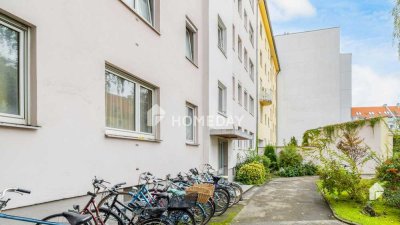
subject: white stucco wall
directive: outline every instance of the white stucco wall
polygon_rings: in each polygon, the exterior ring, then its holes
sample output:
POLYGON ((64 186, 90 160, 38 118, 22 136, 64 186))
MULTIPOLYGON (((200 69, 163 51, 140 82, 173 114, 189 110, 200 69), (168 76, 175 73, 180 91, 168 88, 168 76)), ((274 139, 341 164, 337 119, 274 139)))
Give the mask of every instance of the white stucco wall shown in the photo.
POLYGON ((351 99, 351 68, 348 66, 351 65, 351 55, 340 55, 340 28, 332 28, 328 29, 281 35, 275 37, 279 57, 281 66, 281 71, 278 77, 278 145, 282 145, 284 141, 288 142, 293 135, 300 141, 303 134, 306 130, 330 124, 338 123, 346 120, 344 114, 348 112, 350 121, 351 99))
POLYGON ((171 5, 169 1, 161 1, 161 24, 160 35, 154 31, 118 0, 53 1, 49 0, 32 1, 24 0, 16 1, 0 0, 1 9, 36 26, 37 40, 35 44, 37 48, 37 111, 39 129, 34 130, 0 127, 0 190, 9 187, 21 187, 33 190, 30 196, 14 197, 9 206, 14 207, 27 205, 86 194, 91 188, 91 179, 96 175, 113 183, 125 181, 130 185, 136 184, 138 172, 150 171, 161 177, 168 173, 174 174, 203 163, 203 144, 202 127, 199 127, 199 146, 188 146, 185 142, 185 127, 172 127, 172 115, 186 115, 185 102, 188 101, 198 106, 199 117, 203 115, 204 100, 203 96, 204 68, 206 64, 203 55, 205 39, 203 9, 205 2, 180 0, 171 5), (160 143, 110 138, 105 137, 105 61, 107 61, 160 88, 160 105, 166 112, 166 117, 161 123, 160 143), (186 15, 198 27, 199 57, 198 68, 191 64, 185 57, 185 33, 186 15))
MULTIPOLYGON (((226 126, 210 126, 209 129, 239 128, 238 126, 253 133, 255 138, 257 124, 256 119, 257 101, 256 96, 256 74, 253 82, 251 79, 248 71, 244 69, 243 58, 241 63, 238 58, 238 35, 241 37, 243 45, 247 50, 248 54, 254 65, 254 72, 256 73, 256 56, 257 52, 256 49, 257 5, 255 0, 254 11, 251 8, 250 1, 242 1, 243 10, 246 10, 248 17, 248 22, 252 24, 254 31, 254 47, 250 42, 248 30, 244 29, 244 18, 239 16, 237 1, 223 0, 219 1, 213 1, 209 5, 209 34, 208 38, 209 44, 208 49, 209 53, 208 58, 209 65, 208 80, 209 107, 208 114, 226 122, 226 118, 218 113, 218 82, 221 82, 227 89, 227 117, 241 118, 240 124, 236 122, 232 125, 226 126), (238 104, 237 89, 238 81, 242 86, 243 92, 242 97, 245 89, 254 99, 254 116, 245 110, 243 106, 238 104), (226 55, 222 53, 218 46, 218 15, 226 27, 227 44, 226 51, 226 55), (235 50, 233 50, 232 25, 235 24, 235 50), (235 87, 232 83, 232 77, 235 77, 235 87), (233 98, 233 87, 235 89, 235 101, 233 98)), ((218 168, 218 137, 212 137, 204 141, 209 141, 209 150, 208 159, 211 165, 218 168)), ((226 139, 228 142, 228 168, 231 172, 233 167, 236 165, 237 153, 242 152, 236 148, 236 142, 231 139, 226 139)), ((245 54, 243 49, 242 54, 245 54)))

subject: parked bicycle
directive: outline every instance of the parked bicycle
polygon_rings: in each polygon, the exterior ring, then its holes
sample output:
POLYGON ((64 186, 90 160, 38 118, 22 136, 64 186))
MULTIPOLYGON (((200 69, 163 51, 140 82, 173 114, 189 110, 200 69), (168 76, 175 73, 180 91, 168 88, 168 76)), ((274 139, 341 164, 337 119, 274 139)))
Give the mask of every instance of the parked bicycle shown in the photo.
POLYGON ((90 225, 91 216, 85 215, 81 215, 76 213, 70 212, 64 212, 59 214, 55 214, 49 217, 54 219, 50 221, 48 220, 42 220, 31 218, 11 215, 2 213, 2 211, 7 205, 7 203, 12 199, 8 198, 6 200, 6 193, 15 193, 23 195, 24 194, 30 194, 31 191, 19 188, 9 188, 4 190, 0 196, 0 219, 10 220, 36 224, 39 225, 68 225, 66 224, 75 225, 90 225))

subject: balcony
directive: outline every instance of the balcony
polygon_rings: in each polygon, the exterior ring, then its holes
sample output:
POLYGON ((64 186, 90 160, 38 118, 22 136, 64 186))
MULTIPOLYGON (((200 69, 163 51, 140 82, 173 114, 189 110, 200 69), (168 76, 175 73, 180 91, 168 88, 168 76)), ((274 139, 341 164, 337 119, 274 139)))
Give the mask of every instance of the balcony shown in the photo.
POLYGON ((263 106, 267 106, 272 104, 272 91, 270 89, 262 88, 261 89, 259 95, 259 100, 261 105, 263 106))

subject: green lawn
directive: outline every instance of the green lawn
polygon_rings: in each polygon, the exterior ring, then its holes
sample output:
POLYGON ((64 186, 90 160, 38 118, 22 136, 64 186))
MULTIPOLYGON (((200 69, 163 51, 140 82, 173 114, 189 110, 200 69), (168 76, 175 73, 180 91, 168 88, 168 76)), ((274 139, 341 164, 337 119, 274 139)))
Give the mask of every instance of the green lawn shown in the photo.
MULTIPOLYGON (((329 203, 337 216, 343 219, 363 225, 400 225, 400 209, 394 209, 396 208, 385 206, 381 200, 379 200, 372 202, 373 207, 380 216, 376 217, 371 217, 361 213, 362 209, 364 205, 359 204, 348 199, 346 193, 343 193, 341 197, 337 198, 333 196, 328 194, 324 194, 329 203)), ((321 181, 318 181, 317 184, 321 191, 321 181)))
POLYGON ((230 208, 222 215, 217 217, 213 217, 210 222, 209 224, 212 225, 230 225, 233 220, 236 216, 243 208, 244 206, 240 204, 236 204, 230 208))

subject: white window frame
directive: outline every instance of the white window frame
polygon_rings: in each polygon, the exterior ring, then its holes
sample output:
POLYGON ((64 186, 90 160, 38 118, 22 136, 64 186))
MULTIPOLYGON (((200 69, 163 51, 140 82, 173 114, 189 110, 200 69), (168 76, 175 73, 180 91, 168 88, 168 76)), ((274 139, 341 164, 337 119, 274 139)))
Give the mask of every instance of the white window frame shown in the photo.
POLYGON ((248 53, 246 48, 244 48, 244 67, 247 72, 248 69, 248 53))
POLYGON ((226 38, 226 27, 223 22, 221 18, 218 15, 218 46, 220 50, 221 50, 224 55, 226 54, 226 47, 227 43, 226 38), (220 33, 220 29, 221 31, 221 36, 220 33))
POLYGON ((238 12, 240 17, 242 18, 243 7, 242 0, 238 0, 238 12))
POLYGON ((243 101, 242 96, 243 89, 242 85, 238 82, 238 104, 241 105, 242 105, 243 101))
POLYGON ((249 96, 249 111, 251 115, 254 115, 254 106, 255 104, 254 99, 250 94, 249 96))
MULTIPOLYGON (((135 84, 135 131, 109 127, 108 127, 105 120, 105 128, 107 136, 114 136, 121 137, 134 138, 147 140, 145 139, 154 140, 158 137, 157 132, 159 124, 154 124, 154 119, 157 113, 153 108, 151 117, 152 116, 151 120, 152 124, 152 133, 141 132, 140 127, 141 123, 140 122, 141 115, 140 110, 140 93, 141 87, 148 89, 152 92, 152 107, 158 104, 158 100, 156 96, 158 92, 157 88, 151 84, 147 83, 142 80, 124 72, 116 68, 106 65, 105 71, 135 84)), ((104 88, 104 92, 106 95, 106 91, 104 88)))
POLYGON ((153 8, 151 9, 148 8, 149 11, 151 16, 150 21, 149 21, 140 13, 136 7, 137 5, 137 1, 139 0, 121 0, 138 15, 147 23, 151 26, 154 27, 155 27, 155 17, 156 9, 155 11, 156 4, 155 0, 148 0, 149 2, 149 7, 151 1, 153 8))
POLYGON ((218 101, 217 107, 218 105, 218 113, 219 113, 225 116, 227 115, 227 90, 225 85, 223 85, 219 80, 218 82, 218 99, 217 103, 218 101), (219 99, 219 89, 222 89, 222 103, 221 107, 222 111, 220 110, 219 99))
MULTIPOLYGON (((190 45, 192 49, 192 57, 188 56, 185 54, 187 59, 195 65, 197 66, 198 57, 197 54, 197 43, 198 39, 197 34, 198 29, 197 28, 187 16, 186 24, 185 41, 186 43, 188 39, 187 40, 188 31, 191 36, 192 43, 190 45)), ((184 44, 186 44, 185 47, 186 48, 187 43, 184 44)))
POLYGON ((244 11, 244 17, 243 15, 244 19, 244 27, 247 32, 248 27, 247 23, 248 25, 248 15, 245 9, 244 11))
POLYGON ((254 47, 254 30, 250 22, 249 27, 249 35, 250 41, 253 47, 254 47))
POLYGON ((236 90, 236 80, 234 76, 232 78, 232 99, 235 100, 236 90))
MULTIPOLYGON (((197 135, 198 131, 197 130, 198 128, 197 123, 197 119, 198 108, 197 106, 192 104, 188 102, 186 102, 186 111, 189 108, 193 110, 193 121, 192 119, 193 127, 193 140, 188 140, 187 137, 187 133, 186 134, 186 142, 187 144, 191 144, 193 145, 198 144, 198 140, 197 135)), ((185 132, 187 132, 187 131, 187 127, 185 125, 185 132)), ((187 113, 187 111, 185 112, 187 113)), ((187 116, 189 115, 185 115, 187 116)))
POLYGON ((236 41, 236 36, 235 25, 232 25, 232 45, 233 51, 235 51, 236 41))
POLYGON ((240 61, 241 63, 242 61, 242 59, 243 55, 242 57, 243 51, 243 43, 239 35, 238 37, 238 57, 240 61))
POLYGON ((30 109, 29 94, 30 89, 29 80, 29 68, 30 61, 28 56, 30 55, 30 31, 29 27, 23 25, 14 20, 0 14, 0 24, 19 33, 19 47, 18 65, 19 95, 19 115, 0 113, 0 123, 16 124, 23 125, 30 125, 30 114, 29 107, 30 109))
POLYGON ((243 99, 244 97, 243 102, 243 106, 247 112, 248 110, 248 93, 245 89, 244 91, 244 95, 243 99))
POLYGON ((254 83, 254 64, 250 58, 249 60, 249 72, 250 78, 254 83))

